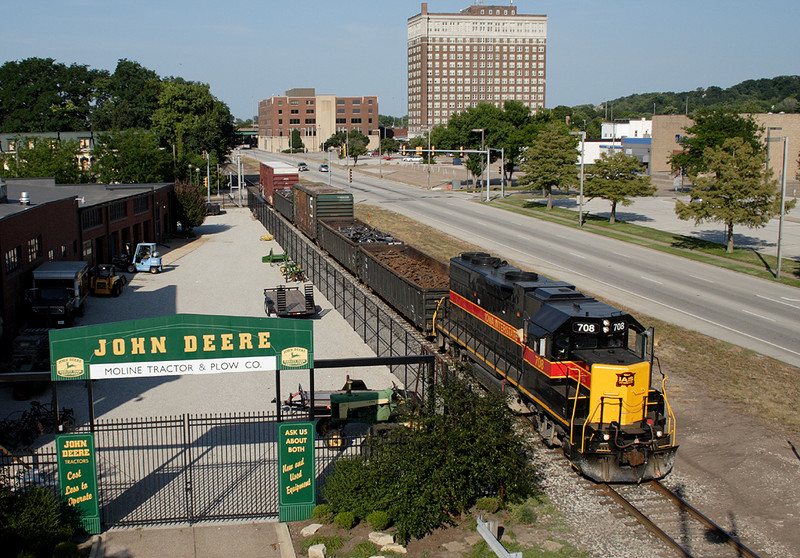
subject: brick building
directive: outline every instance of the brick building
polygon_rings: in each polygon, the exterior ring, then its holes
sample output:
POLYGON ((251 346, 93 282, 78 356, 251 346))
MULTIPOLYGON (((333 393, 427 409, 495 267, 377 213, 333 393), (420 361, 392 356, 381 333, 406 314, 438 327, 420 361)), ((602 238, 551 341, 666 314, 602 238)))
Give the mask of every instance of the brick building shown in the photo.
POLYGON ((259 102, 258 113, 258 148, 276 153, 288 149, 292 130, 298 130, 305 149, 309 152, 319 152, 323 143, 336 132, 357 130, 370 138, 369 149, 378 148, 379 140, 379 113, 377 96, 348 97, 340 97, 332 95, 316 95, 314 88, 297 88, 289 90, 282 96, 274 96, 259 102))
MULTIPOLYGON (((655 176, 671 176, 669 157, 683 148, 675 139, 686 135, 685 128, 693 126, 693 120, 684 115, 654 115, 652 127, 652 153, 651 174, 655 176)), ((766 128, 773 128, 770 132, 770 138, 781 138, 788 135, 789 155, 787 159, 787 194, 792 195, 799 193, 797 187, 800 170, 798 156, 800 149, 800 114, 769 113, 751 115, 757 124, 765 129, 763 136, 766 139, 766 128)), ((769 165, 773 172, 773 178, 780 179, 783 163, 783 143, 780 141, 770 142, 769 153, 769 165)))
POLYGON ((428 13, 427 3, 422 2, 421 13, 408 19, 408 100, 409 132, 413 137, 437 125, 446 124, 452 114, 481 103, 491 103, 501 107, 505 100, 518 100, 536 112, 543 108, 545 103, 546 67, 547 16, 519 14, 514 4, 501 6, 480 4, 471 6, 458 13, 428 13))
POLYGON ((175 215, 172 184, 110 185, 102 184, 56 185, 52 178, 6 179, 0 188, 0 253, 2 257, 0 264, 0 314, 5 332, 12 334, 25 320, 24 292, 32 285, 32 271, 45 261, 86 261, 93 265, 110 262, 113 256, 124 251, 127 243, 134 249, 137 242, 162 242, 174 229, 175 215))

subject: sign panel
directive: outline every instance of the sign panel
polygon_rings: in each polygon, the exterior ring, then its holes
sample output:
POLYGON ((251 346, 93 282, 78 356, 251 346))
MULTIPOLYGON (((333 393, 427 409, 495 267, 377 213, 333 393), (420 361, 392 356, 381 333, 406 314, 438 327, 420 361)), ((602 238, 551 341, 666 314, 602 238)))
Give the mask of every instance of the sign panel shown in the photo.
POLYGON ((86 531, 91 534, 100 534, 99 508, 97 494, 97 484, 94 439, 93 434, 56 435, 56 443, 60 494, 67 504, 76 508, 80 513, 83 526, 86 531))
POLYGON ((311 518, 316 499, 314 440, 314 422, 293 422, 280 424, 278 433, 279 453, 279 521, 297 521, 311 518))
POLYGON ((170 316, 50 331, 51 377, 53 381, 144 377, 195 374, 214 374, 262 370, 273 371, 280 369, 305 369, 313 367, 313 323, 308 321, 262 318, 178 314, 170 316))

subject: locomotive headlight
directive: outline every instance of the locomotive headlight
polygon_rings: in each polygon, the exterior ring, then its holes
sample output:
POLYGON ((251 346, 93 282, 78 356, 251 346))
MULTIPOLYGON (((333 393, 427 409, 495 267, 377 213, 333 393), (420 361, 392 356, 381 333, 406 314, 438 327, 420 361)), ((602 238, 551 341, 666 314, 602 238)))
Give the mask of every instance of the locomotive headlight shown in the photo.
POLYGON ((657 438, 661 438, 663 436, 663 432, 661 430, 657 430, 659 431, 656 431, 656 436, 657 438))
POLYGON ((611 436, 610 435, 609 433, 604 433, 603 436, 603 440, 605 441, 609 441, 611 436))
POLYGON ((605 326, 603 327, 603 331, 604 333, 608 333, 610 332, 610 328, 605 326))
POLYGON ((602 323, 603 325, 603 326, 607 327, 610 326, 610 321, 608 319, 604 319, 602 323))

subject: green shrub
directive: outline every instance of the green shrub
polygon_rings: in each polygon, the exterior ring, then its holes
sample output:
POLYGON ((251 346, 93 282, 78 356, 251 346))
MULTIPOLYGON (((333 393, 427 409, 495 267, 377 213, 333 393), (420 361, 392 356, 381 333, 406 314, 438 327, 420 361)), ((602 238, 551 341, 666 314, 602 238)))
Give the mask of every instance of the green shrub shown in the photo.
POLYGON ((343 529, 348 530, 352 529, 356 525, 356 520, 355 515, 351 512, 347 511, 343 511, 338 513, 334 517, 334 523, 343 529))
POLYGON ((33 487, 21 492, 12 492, 6 487, 1 487, 0 492, 0 536, 4 555, 17 556, 26 554, 38 558, 51 558, 57 544, 64 541, 71 541, 75 533, 80 530, 79 520, 74 509, 61 502, 48 490, 41 487, 33 487))
POLYGON ((498 498, 490 497, 484 497, 477 500, 475 508, 480 511, 484 511, 490 514, 497 513, 501 507, 500 502, 498 498))
POLYGON ((509 513, 512 519, 518 523, 530 525, 535 523, 538 519, 538 515, 536 511, 529 501, 523 503, 511 505, 509 508, 509 513))
POLYGON ((374 511, 367 515, 366 519, 367 523, 369 523, 373 530, 380 531, 386 529, 390 524, 390 517, 387 512, 383 511, 374 511))
POLYGON ((350 553, 348 553, 347 558, 369 558, 373 556, 379 555, 380 551, 379 547, 373 543, 368 541, 362 541, 356 545, 350 553))
POLYGON ((320 504, 315 507, 312 512, 312 518, 321 522, 328 524, 332 522, 333 514, 330 505, 326 504, 320 504))
POLYGON ((79 550, 77 546, 74 542, 70 541, 65 541, 57 544, 54 549, 53 554, 53 558, 80 558, 79 550))
POLYGON ((340 536, 331 536, 315 535, 311 538, 300 542, 299 545, 304 554, 307 555, 309 547, 319 544, 324 544, 329 555, 332 555, 343 547, 344 541, 340 536))

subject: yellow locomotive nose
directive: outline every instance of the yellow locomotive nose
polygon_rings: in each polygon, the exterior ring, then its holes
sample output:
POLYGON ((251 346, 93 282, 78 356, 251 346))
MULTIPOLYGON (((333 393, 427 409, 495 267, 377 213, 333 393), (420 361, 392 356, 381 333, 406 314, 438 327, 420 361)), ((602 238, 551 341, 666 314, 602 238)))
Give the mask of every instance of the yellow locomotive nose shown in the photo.
POLYGON ((642 421, 645 415, 646 399, 649 389, 650 364, 646 361, 628 365, 592 364, 591 369, 590 414, 589 423, 607 423, 615 421, 624 426, 642 421))

